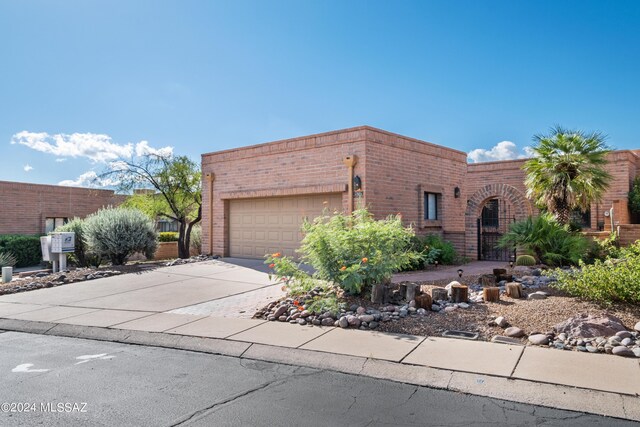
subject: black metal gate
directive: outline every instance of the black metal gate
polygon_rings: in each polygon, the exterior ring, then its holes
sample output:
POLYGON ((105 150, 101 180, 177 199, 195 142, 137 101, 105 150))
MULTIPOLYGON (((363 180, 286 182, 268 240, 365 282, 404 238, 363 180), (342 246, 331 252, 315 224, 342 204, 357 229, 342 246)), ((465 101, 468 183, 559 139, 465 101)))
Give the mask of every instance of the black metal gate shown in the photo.
POLYGON ((498 247, 498 243, 503 234, 507 232, 510 224, 515 222, 515 218, 511 215, 510 205, 504 200, 495 198, 487 201, 483 208, 480 216, 477 220, 478 240, 478 260, 508 261, 515 255, 514 251, 498 247))

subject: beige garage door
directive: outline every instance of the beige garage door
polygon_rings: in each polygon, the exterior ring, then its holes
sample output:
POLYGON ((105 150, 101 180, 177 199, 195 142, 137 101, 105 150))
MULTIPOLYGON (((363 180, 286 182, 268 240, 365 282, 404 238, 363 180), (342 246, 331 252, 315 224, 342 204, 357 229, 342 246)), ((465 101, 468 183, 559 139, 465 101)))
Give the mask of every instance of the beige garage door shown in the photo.
POLYGON ((304 217, 311 219, 321 214, 324 209, 342 211, 342 194, 326 194, 320 195, 234 200, 230 201, 230 256, 234 257, 257 258, 263 258, 265 254, 277 252, 290 256, 295 256, 301 240, 303 236, 300 230, 304 217))

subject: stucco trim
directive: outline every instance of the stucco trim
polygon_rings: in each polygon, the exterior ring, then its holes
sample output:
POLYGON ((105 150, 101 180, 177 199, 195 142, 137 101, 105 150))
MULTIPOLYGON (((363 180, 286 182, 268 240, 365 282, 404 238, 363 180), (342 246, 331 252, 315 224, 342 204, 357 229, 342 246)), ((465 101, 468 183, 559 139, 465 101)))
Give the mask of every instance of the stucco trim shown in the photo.
POLYGON ((220 193, 220 199, 227 200, 233 199, 252 198, 277 197, 314 194, 339 193, 347 191, 347 184, 343 183, 337 183, 335 184, 327 184, 301 187, 275 188, 251 190, 224 192, 220 193))

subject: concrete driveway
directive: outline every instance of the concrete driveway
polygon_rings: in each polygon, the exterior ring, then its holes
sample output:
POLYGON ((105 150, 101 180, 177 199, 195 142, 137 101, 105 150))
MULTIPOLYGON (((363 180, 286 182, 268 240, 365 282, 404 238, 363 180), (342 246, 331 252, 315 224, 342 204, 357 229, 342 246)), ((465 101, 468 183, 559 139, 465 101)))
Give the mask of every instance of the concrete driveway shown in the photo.
POLYGON ((186 264, 159 268, 152 271, 111 277, 22 293, 0 296, 0 317, 13 319, 76 324, 76 325, 109 327, 130 322, 140 323, 143 318, 150 324, 158 324, 158 328, 176 327, 213 314, 219 317, 230 317, 249 318, 259 306, 283 295, 280 286, 270 281, 267 274, 254 269, 220 261, 209 261, 193 264, 186 264))

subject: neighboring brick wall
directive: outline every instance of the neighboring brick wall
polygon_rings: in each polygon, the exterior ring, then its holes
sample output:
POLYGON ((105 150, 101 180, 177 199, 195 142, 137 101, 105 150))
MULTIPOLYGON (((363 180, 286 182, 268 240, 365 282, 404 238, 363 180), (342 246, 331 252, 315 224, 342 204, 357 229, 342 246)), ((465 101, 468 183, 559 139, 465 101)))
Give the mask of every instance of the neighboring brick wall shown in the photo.
POLYGON ((0 181, 0 199, 2 203, 0 210, 0 234, 40 234, 45 232, 45 218, 50 217, 84 217, 102 208, 110 205, 115 206, 121 204, 126 196, 115 195, 113 191, 72 187, 0 181))

